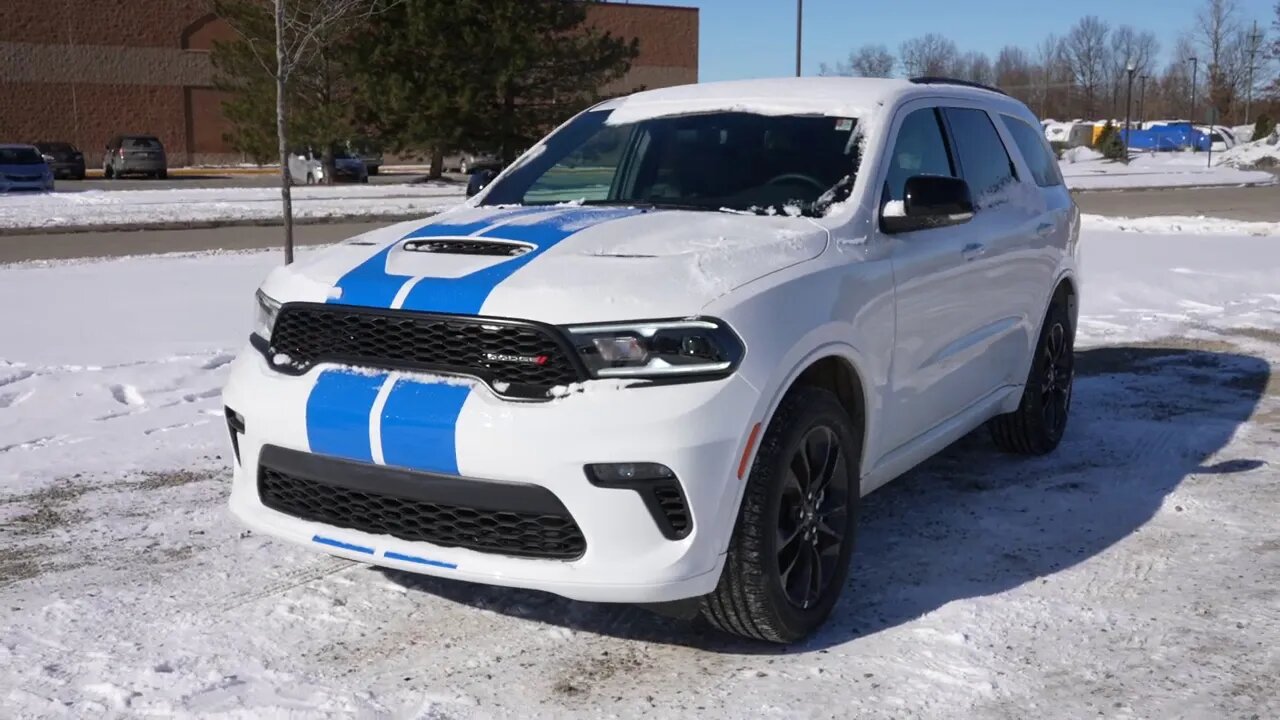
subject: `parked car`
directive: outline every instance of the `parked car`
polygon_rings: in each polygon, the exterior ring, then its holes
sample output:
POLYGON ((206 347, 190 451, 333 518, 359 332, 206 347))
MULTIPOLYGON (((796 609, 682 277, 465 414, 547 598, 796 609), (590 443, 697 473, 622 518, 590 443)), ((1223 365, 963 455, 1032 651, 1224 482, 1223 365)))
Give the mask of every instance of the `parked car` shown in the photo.
POLYGON ((368 175, 377 175, 384 161, 383 154, 378 145, 370 140, 361 138, 346 142, 345 150, 353 157, 357 157, 363 161, 368 175))
POLYGON ((365 159, 351 150, 345 145, 336 145, 331 149, 334 165, 334 179, 349 182, 365 183, 369 182, 369 173, 365 159))
POLYGON ((309 185, 323 182, 325 175, 323 163, 319 157, 309 148, 294 148, 289 153, 289 170, 291 181, 295 184, 305 184, 309 185))
POLYGON ((56 178, 64 178, 82 180, 86 177, 86 168, 83 153, 70 143, 57 141, 51 142, 38 142, 34 144, 41 153, 53 172, 56 178))
POLYGON ((1223 126, 1216 125, 1212 126, 1204 125, 1195 125, 1195 130, 1208 137, 1211 148, 1213 152, 1221 152, 1231 148, 1238 144, 1237 139, 1230 128, 1223 126))
POLYGON ((23 190, 52 192, 54 188, 54 177, 52 171, 36 146, 17 144, 0 144, 0 192, 19 191, 23 190))
POLYGON ((671 87, 606 101, 576 116, 456 210, 374 231, 271 273, 257 292, 257 314, 249 344, 233 363, 223 396, 232 449, 231 510, 253 529, 344 558, 440 577, 549 591, 580 600, 656 604, 675 615, 699 612, 724 631, 768 641, 794 642, 814 632, 836 605, 849 571, 860 498, 986 423, 997 447, 1020 455, 1051 453, 1064 436, 1072 395, 1079 214, 1031 110, 1003 93, 954 81, 802 78, 671 87))
POLYGON ((446 157, 444 165, 446 169, 454 169, 463 174, 470 174, 480 169, 495 169, 501 167, 501 161, 496 155, 482 152, 464 152, 446 157))
POLYGON ((103 162, 104 176, 109 179, 118 178, 131 174, 148 176, 158 179, 167 179, 167 156, 162 143, 157 137, 150 135, 117 135, 108 142, 103 162))
MULTIPOLYGON (((325 182, 326 174, 322 154, 312 147, 302 147, 291 151, 289 157, 291 178, 295 184, 313 184, 325 182)), ((334 181, 343 181, 368 183, 368 173, 363 160, 354 156, 340 146, 333 147, 334 181)))

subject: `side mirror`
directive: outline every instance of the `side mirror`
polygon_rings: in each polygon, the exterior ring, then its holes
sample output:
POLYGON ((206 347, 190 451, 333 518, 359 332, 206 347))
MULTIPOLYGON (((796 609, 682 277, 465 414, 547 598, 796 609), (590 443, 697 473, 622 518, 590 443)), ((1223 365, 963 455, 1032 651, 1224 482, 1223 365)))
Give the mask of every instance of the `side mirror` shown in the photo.
POLYGON ((496 170, 487 168, 477 170, 470 175, 466 191, 466 196, 471 197, 477 194, 485 188, 498 174, 496 170))
POLYGON ((968 185, 964 180, 945 176, 927 175, 912 176, 906 181, 904 199, 898 208, 893 204, 887 205, 881 214, 881 229, 887 233, 899 233, 950 226, 970 221, 975 213, 968 185))

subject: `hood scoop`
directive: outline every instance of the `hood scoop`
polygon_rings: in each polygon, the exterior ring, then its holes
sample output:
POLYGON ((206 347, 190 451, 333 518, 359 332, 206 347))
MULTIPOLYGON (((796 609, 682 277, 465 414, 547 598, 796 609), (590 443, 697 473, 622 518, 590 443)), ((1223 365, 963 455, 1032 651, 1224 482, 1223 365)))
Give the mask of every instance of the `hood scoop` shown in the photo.
POLYGON ((522 242, 474 238, 430 238, 426 239, 412 239, 405 242, 401 246, 405 252, 452 255, 515 257, 523 255, 536 249, 534 245, 522 242))

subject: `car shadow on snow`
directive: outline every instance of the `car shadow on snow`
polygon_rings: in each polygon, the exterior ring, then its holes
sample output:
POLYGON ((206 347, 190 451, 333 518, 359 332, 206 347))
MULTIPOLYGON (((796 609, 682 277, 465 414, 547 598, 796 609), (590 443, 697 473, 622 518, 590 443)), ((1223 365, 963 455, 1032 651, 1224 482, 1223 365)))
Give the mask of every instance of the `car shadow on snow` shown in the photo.
POLYGON ((384 570, 393 581, 462 604, 580 631, 727 653, 784 653, 817 651, 901 625, 959 599, 996 594, 1045 577, 1097 555, 1138 529, 1159 511, 1168 495, 1190 475, 1203 476, 1203 482, 1229 482, 1230 474, 1252 470, 1264 463, 1254 458, 1215 457, 1267 393, 1278 393, 1267 361, 1235 352, 1226 344, 1186 348, 1166 345, 1103 347, 1077 352, 1077 376, 1071 421, 1062 445, 1050 456, 1026 459, 997 452, 983 429, 973 433, 932 459, 864 499, 853 566, 840 604, 816 637, 787 649, 725 636, 703 625, 665 618, 631 606, 581 603, 537 592, 474 585, 384 570))

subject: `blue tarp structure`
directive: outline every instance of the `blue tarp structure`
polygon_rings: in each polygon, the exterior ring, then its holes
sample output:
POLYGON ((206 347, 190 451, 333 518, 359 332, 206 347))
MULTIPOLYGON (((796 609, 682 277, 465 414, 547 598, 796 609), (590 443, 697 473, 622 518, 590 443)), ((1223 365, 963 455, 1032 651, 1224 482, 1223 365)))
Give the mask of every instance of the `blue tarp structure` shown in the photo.
POLYGON ((1162 151, 1170 151, 1196 149, 1206 151, 1210 148, 1211 140, 1207 135, 1193 128, 1190 123, 1171 123, 1157 125, 1145 130, 1131 130, 1126 133, 1122 127, 1119 133, 1131 150, 1162 151))

